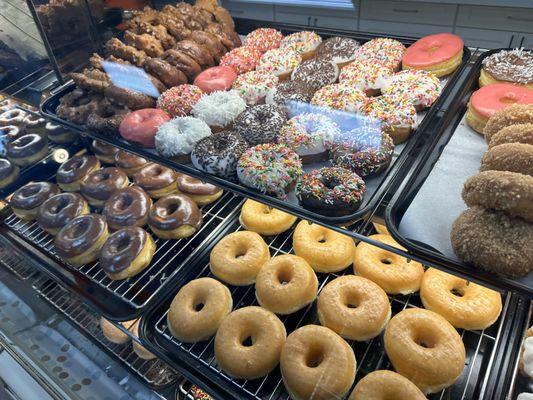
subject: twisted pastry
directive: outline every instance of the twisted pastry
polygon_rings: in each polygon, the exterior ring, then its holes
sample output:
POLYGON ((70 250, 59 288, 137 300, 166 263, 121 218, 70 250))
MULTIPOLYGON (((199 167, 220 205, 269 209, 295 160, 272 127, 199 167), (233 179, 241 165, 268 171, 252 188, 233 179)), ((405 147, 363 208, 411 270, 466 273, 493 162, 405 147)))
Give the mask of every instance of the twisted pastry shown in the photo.
POLYGON ((196 62, 194 58, 183 52, 176 50, 172 49, 166 51, 162 57, 162 59, 166 61, 180 70, 185 74, 189 82, 192 82, 198 74, 200 74, 202 70, 201 66, 196 62))
POLYGON ((145 33, 154 37, 160 41, 163 46, 165 50, 172 48, 176 45, 176 40, 167 30, 163 25, 152 25, 149 23, 142 21, 129 30, 136 33, 141 34, 145 33))
POLYGON ((86 69, 81 73, 70 73, 70 76, 79 88, 100 93, 103 93, 109 84, 109 79, 107 75, 103 72, 99 70, 93 69, 86 69))
POLYGON ((77 124, 83 124, 90 114, 99 110, 102 99, 101 95, 91 95, 85 90, 77 88, 65 96, 60 99, 60 104, 57 109, 56 112, 59 117, 77 124))
POLYGON ((128 89, 118 87, 112 84, 111 84, 105 89, 104 93, 105 97, 112 101, 115 104, 119 106, 126 107, 132 110, 136 110, 146 108, 154 108, 156 104, 155 99, 147 95, 128 89))
POLYGON ((161 25, 163 25, 172 36, 178 41, 185 39, 191 35, 192 31, 186 27, 184 22, 178 18, 171 14, 161 12, 158 16, 156 22, 161 25))

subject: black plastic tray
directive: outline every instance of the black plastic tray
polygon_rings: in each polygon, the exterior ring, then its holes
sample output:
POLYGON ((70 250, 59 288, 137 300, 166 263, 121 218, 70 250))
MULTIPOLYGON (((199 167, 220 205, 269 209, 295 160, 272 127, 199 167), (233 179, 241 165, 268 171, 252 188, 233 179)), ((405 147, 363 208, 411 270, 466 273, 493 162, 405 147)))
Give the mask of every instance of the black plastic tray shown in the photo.
MULTIPOLYGON (((392 236, 409 251, 412 256, 422 260, 431 265, 447 270, 452 273, 486 285, 518 292, 530 298, 533 298, 533 288, 516 279, 507 278, 475 268, 455 258, 443 254, 425 243, 412 240, 400 233, 399 227, 403 217, 426 180, 450 140, 454 134, 466 111, 468 101, 473 91, 478 90, 478 81, 483 59, 492 54, 505 49, 495 49, 482 54, 471 67, 469 71, 465 71, 466 77, 458 91, 456 99, 445 112, 435 131, 435 137, 426 153, 421 158, 411 154, 412 160, 406 162, 391 187, 395 194, 391 199, 385 211, 385 218, 386 224, 392 236)), ((469 176, 464 176, 465 181, 469 176)))
MULTIPOLYGON (((449 77, 440 97, 430 109, 421 123, 408 141, 399 147, 402 151, 396 155, 388 170, 372 179, 377 182, 376 188, 373 192, 368 190, 361 206, 356 212, 350 215, 339 217, 328 217, 306 209, 299 205, 295 198, 288 201, 279 199, 248 188, 243 185, 230 182, 198 170, 190 164, 181 164, 158 155, 155 150, 145 149, 132 144, 116 136, 110 136, 90 131, 83 126, 73 124, 58 117, 56 113, 60 98, 74 89, 74 83, 68 84, 56 92, 41 105, 41 113, 60 124, 70 127, 80 132, 156 162, 187 174, 212 183, 244 196, 257 200, 309 220, 329 225, 340 225, 355 221, 368 215, 377 206, 402 165, 409 160, 408 154, 414 153, 419 154, 425 151, 424 146, 416 145, 423 136, 431 136, 431 128, 437 118, 437 113, 440 107, 449 95, 461 72, 471 55, 470 50, 464 46, 462 63, 456 72, 449 77)), ((378 37, 388 37, 396 39, 407 45, 411 44, 417 39, 406 37, 316 28, 316 32, 325 38, 333 36, 348 36, 363 42, 378 37)), ((305 26, 279 24, 252 20, 236 19, 237 31, 243 35, 258 27, 267 26, 275 28, 285 33, 289 33, 309 29, 305 26)))

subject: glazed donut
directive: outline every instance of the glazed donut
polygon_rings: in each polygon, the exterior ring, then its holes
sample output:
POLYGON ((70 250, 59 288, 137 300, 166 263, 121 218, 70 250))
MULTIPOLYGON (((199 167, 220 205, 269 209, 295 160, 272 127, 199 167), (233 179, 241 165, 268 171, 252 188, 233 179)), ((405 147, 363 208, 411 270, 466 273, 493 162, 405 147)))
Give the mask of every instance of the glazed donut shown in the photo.
POLYGON ((519 217, 529 222, 533 223, 533 176, 513 172, 501 171, 493 171, 489 170, 477 174, 471 177, 465 182, 462 193, 463 200, 470 207, 478 206, 494 210, 502 211, 513 217, 519 217))
POLYGON ((156 102, 154 98, 146 94, 129 89, 116 86, 114 84, 110 84, 104 91, 104 96, 117 106, 125 107, 130 110, 140 110, 155 107, 156 102))
POLYGON ((187 175, 186 174, 178 173, 177 184, 178 192, 184 194, 195 202, 199 206, 208 205, 219 199, 223 193, 222 189, 212 184, 204 182, 200 180, 187 175))
POLYGON ((232 181, 237 181, 237 176, 236 168, 239 159, 248 146, 245 140, 238 134, 232 131, 223 131, 200 140, 194 148, 191 154, 191 161, 194 167, 207 173, 232 181))
POLYGON ((238 133, 251 145, 258 145, 258 144, 275 142, 279 131, 287 121, 287 116, 285 112, 281 107, 274 105, 260 104, 262 105, 251 106, 238 116, 234 123, 234 130, 238 133))
POLYGON ((134 154, 125 151, 119 150, 115 155, 114 161, 115 165, 126 173, 128 177, 131 177, 138 171, 148 163, 148 160, 134 154))
POLYGON ((59 188, 55 184, 47 182, 30 182, 15 191, 8 202, 16 216, 23 220, 32 220, 36 219, 39 208, 48 198, 60 193, 59 188))
POLYGON ((426 396, 422 393, 418 387, 409 380, 401 375, 392 371, 386 370, 376 370, 368 374, 357 383, 348 400, 375 400, 391 398, 397 400, 427 400, 426 396))
POLYGON ((244 40, 244 46, 248 46, 253 47, 260 51, 261 53, 265 53, 266 51, 280 47, 283 37, 282 33, 272 28, 259 28, 247 34, 244 40))
POLYGON ((319 35, 314 32, 310 31, 301 31, 288 35, 283 38, 280 44, 280 49, 284 51, 292 50, 299 54, 304 61, 313 57, 316 53, 318 46, 322 43, 322 39, 319 35))
POLYGON ((353 86, 363 92, 368 96, 377 96, 381 94, 388 81, 393 74, 393 70, 390 68, 374 61, 370 59, 361 59, 351 63, 342 68, 339 75, 339 82, 353 86))
POLYGON ((340 167, 323 167, 304 174, 298 184, 297 193, 299 200, 303 207, 317 212, 323 215, 334 216, 340 216, 352 214, 359 208, 366 190, 366 186, 364 182, 358 175, 347 169, 340 167))
POLYGON ((403 56, 406 50, 404 45, 400 42, 396 40, 388 38, 376 38, 365 43, 359 48, 358 52, 357 59, 369 59, 388 67, 395 71, 400 69, 403 56))
POLYGON ((129 180, 125 172, 115 167, 108 167, 91 172, 81 184, 80 188, 80 192, 86 199, 91 206, 96 207, 102 207, 107 199, 108 199, 115 190, 129 186, 129 180))
POLYGON ((44 201, 39 208, 37 214, 37 221, 40 227, 54 236, 63 227, 72 220, 78 217, 89 213, 89 206, 82 196, 76 193, 66 192, 68 193, 61 193, 53 196, 44 201))
MULTIPOLYGON (((110 342, 117 344, 124 344, 130 341, 130 336, 117 327, 112 323, 103 317, 100 317, 99 324, 103 334, 110 342)), ((118 322, 127 329, 136 321, 131 319, 130 321, 118 322)))
POLYGON ((260 51, 256 48, 247 46, 243 46, 234 49, 227 53, 221 58, 220 62, 220 66, 227 66, 231 68, 235 71, 237 75, 252 71, 256 68, 256 65, 262 55, 260 51))
POLYGON ((34 164, 48 155, 48 146, 46 137, 36 134, 25 134, 7 144, 7 157, 14 163, 19 166, 26 166, 34 164))
POLYGON ((240 224, 248 231, 252 231, 264 236, 272 236, 277 235, 290 229, 297 219, 297 217, 253 200, 247 199, 242 206, 239 219, 240 224))
POLYGON ((87 214, 75 218, 66 224, 58 233, 54 239, 54 245, 58 255, 69 263, 73 265, 79 266, 87 264, 98 259, 101 249, 109 235, 106 221, 103 216, 96 214, 87 214))
POLYGON ((353 61, 357 58, 357 54, 360 44, 357 40, 345 37, 332 37, 322 42, 317 49, 316 58, 330 61, 336 64, 339 68, 344 66, 353 61))
POLYGON ((0 158, 0 189, 5 188, 17 181, 18 177, 19 177, 20 173, 19 167, 12 162, 7 159, 0 158))
POLYGON ((201 89, 201 91, 208 94, 217 91, 225 91, 231 89, 233 83, 237 77, 237 74, 233 68, 229 66, 222 65, 207 69, 199 74, 194 80, 194 85, 201 89))
POLYGON ((97 140, 93 140, 90 147, 94 154, 97 159, 104 163, 111 164, 111 166, 114 162, 114 156, 119 150, 115 147, 107 143, 97 140))
POLYGON ((390 236, 390 233, 387 228, 386 225, 380 224, 376 222, 372 222, 372 224, 375 230, 378 234, 385 234, 390 236))
POLYGON ((410 380, 424 393, 435 393, 451 385, 458 379, 462 372, 465 364, 465 348, 460 336, 452 325, 441 316, 431 311, 417 308, 410 308, 402 311, 393 317, 387 325, 384 336, 384 345, 388 357, 396 371, 410 380))
POLYGON ((502 50, 483 59, 479 80, 480 87, 495 83, 511 83, 525 86, 530 89, 533 89, 533 73, 530 66, 533 62, 533 52, 519 48, 511 50, 502 50))
POLYGON ((239 231, 227 235, 216 244, 211 251, 210 256, 210 270, 215 276, 225 282, 235 286, 242 286, 249 285, 254 283, 257 275, 262 267, 270 258, 269 248, 260 235, 254 232, 244 231, 239 231))
POLYGON ((152 237, 146 231, 139 227, 127 227, 119 230, 110 235, 103 246, 100 255, 99 262, 102 269, 110 279, 115 280, 127 279, 138 274, 148 267, 156 250, 156 245, 152 237))
POLYGON ((425 308, 442 316, 455 327, 470 330, 480 330, 490 327, 498 318, 502 309, 501 294, 495 291, 438 270, 430 267, 425 273, 421 283, 420 294, 421 300, 425 308))
POLYGON ((184 84, 178 86, 172 87, 161 94, 157 101, 157 107, 165 112, 173 118, 179 116, 185 116, 190 113, 194 105, 198 102, 202 95, 202 90, 194 85, 184 84))
POLYGON ((268 374, 278 365, 281 351, 286 339, 286 328, 275 314, 260 307, 250 306, 234 311, 224 318, 217 331, 214 344, 216 360, 221 369, 233 377, 239 379, 255 379, 268 374))
POLYGON ((366 341, 377 336, 383 331, 391 316, 391 309, 387 295, 377 284, 365 278, 351 275, 346 275, 337 278, 330 282, 322 289, 317 302, 317 313, 321 325, 328 327, 345 339, 360 341, 366 341))
POLYGON ((26 135, 25 134, 24 130, 16 126, 12 125, 9 125, 5 126, 1 126, 0 129, 0 137, 3 143, 2 154, 3 155, 5 155, 6 151, 5 147, 5 143, 18 138, 24 135, 26 135))
POLYGON ((28 113, 20 109, 16 108, 12 108, 5 111, 0 114, 0 126, 9 126, 7 125, 22 126, 24 119, 28 114, 28 113))
POLYGON ((515 85, 509 84, 501 84, 497 83, 482 87, 473 93, 469 101, 466 116, 466 122, 470 127, 480 134, 484 133, 484 129, 490 117, 499 111, 509 106, 513 103, 518 104, 533 105, 533 91, 529 89, 515 85))
POLYGON ((178 291, 171 304, 167 316, 167 324, 171 334, 181 342, 190 343, 194 343, 206 340, 215 334, 223 320, 232 310, 233 306, 233 302, 231 294, 228 288, 217 280, 208 277, 204 277, 190 281, 178 291))
MULTIPOLYGON (((154 354, 150 352, 137 341, 136 340, 132 340, 132 346, 135 353, 141 358, 147 360, 151 360, 157 358, 154 354)), ((139 338, 139 331, 138 333, 139 327, 140 319, 139 317, 129 329, 130 332, 137 338, 139 338)))
POLYGON ((326 85, 333 84, 339 76, 339 69, 337 65, 331 61, 313 58, 302 62, 294 69, 291 75, 291 80, 299 81, 317 90, 326 85))
POLYGON ((289 254, 273 257, 262 266, 256 278, 255 287, 257 302, 264 308, 278 314, 284 315, 291 314, 305 307, 314 301, 316 297, 318 288, 318 281, 314 271, 308 263, 303 258, 289 254))
POLYGON ((119 129, 120 135, 125 139, 145 147, 155 147, 155 136, 160 125, 171 120, 170 116, 165 112, 158 109, 149 108, 135 111, 127 115, 120 124, 119 129))
POLYGON ((325 400, 335 398, 343 398, 350 388, 355 378, 356 370, 356 360, 352 348, 339 336, 328 328, 316 325, 307 325, 293 331, 288 337, 281 351, 280 364, 283 381, 291 399, 298 400, 312 399, 317 400, 325 400))
POLYGON ((219 132, 225 129, 230 129, 235 119, 240 114, 246 109, 246 104, 236 91, 231 90, 229 91, 217 91, 203 96, 195 105, 192 110, 192 114, 203 121, 210 126, 213 133, 219 132))
POLYGON ((100 169, 100 163, 97 157, 85 155, 77 155, 72 157, 60 166, 56 174, 56 181, 61 189, 65 191, 79 191, 82 183, 91 173, 99 169, 100 169))
POLYGON ((368 99, 363 92, 349 84, 344 84, 340 83, 336 84, 327 85, 318 90, 312 97, 311 104, 315 106, 356 113, 362 110, 366 106, 368 99))
MULTIPOLYGON (((357 246, 355 253, 354 264, 354 274, 362 276, 378 284, 387 294, 400 294, 405 295, 416 292, 419 290, 424 273, 424 268, 421 264, 364 242, 360 242, 357 246)), ((391 236, 383 234, 369 235, 369 239, 375 240, 400 249, 404 250, 391 236)))
POLYGON ((189 237, 196 233, 203 223, 202 214, 195 202, 187 196, 180 194, 171 194, 160 198, 150 209, 148 220, 148 224, 150 228, 158 237, 166 239, 176 239, 189 237))
POLYGON ((533 262, 533 225, 519 218, 513 218, 501 212, 495 212, 478 207, 474 207, 466 210, 453 222, 450 235, 452 247, 458 258, 479 268, 502 276, 513 277, 525 276, 532 270, 533 262))
POLYGON ((298 224, 293 234, 293 245, 295 254, 305 259, 317 273, 333 273, 343 270, 353 264, 355 249, 355 244, 352 238, 317 224, 302 220, 298 224))
POLYGON ((499 132, 503 128, 518 124, 533 123, 533 105, 521 104, 514 104, 495 112, 489 119, 483 131, 486 142, 489 143, 493 135, 499 132))
POLYGON ((41 135, 45 133, 46 120, 40 116, 32 114, 28 114, 23 120, 22 125, 26 133, 31 134, 33 133, 41 135))
POLYGON ((51 122, 47 122, 45 126, 45 133, 47 137, 51 142, 59 144, 66 144, 74 142, 78 137, 78 133, 60 125, 51 122))
POLYGON ((175 193, 177 190, 177 172, 167 167, 153 163, 149 163, 142 168, 133 175, 133 179, 134 183, 144 189, 150 197, 157 199, 167 195, 175 193))
POLYGON ((103 207, 102 214, 106 219, 109 225, 110 229, 114 231, 122 228, 135 226, 142 227, 147 223, 149 211, 152 205, 152 200, 142 188, 137 186, 131 186, 117 190, 108 198, 103 207))
POLYGON ((233 81, 232 89, 238 92, 241 97, 245 100, 248 106, 251 106, 264 103, 266 96, 279 82, 279 78, 271 73, 262 71, 251 71, 240 75, 233 81))
POLYGON ((428 108, 437 100, 440 95, 442 90, 440 80, 434 75, 423 70, 405 70, 395 74, 384 84, 383 94, 401 94, 407 97, 418 112, 419 111, 428 108))
POLYGON ((280 81, 287 80, 291 75, 293 70, 302 62, 302 56, 293 50, 277 48, 269 50, 263 54, 256 66, 256 70, 259 71, 269 73, 276 76, 280 81))
POLYGON ((256 145, 244 151, 237 164, 237 174, 240 182, 244 185, 258 190, 264 193, 270 193, 280 198, 284 198, 288 192, 292 189, 303 172, 300 158, 293 150, 282 144, 277 144, 268 143, 256 145))
POLYGON ((438 77, 449 75, 461 65, 463 53, 464 42, 459 36, 449 33, 440 33, 423 37, 408 47, 403 55, 402 62, 402 69, 407 70, 413 69, 429 71, 438 77))
POLYGON ((488 143, 489 148, 491 148, 501 144, 508 143, 521 143, 533 145, 533 123, 527 123, 525 124, 519 124, 508 126, 502 129, 492 136, 488 143))
POLYGON ((484 155, 481 162, 480 171, 493 170, 515 172, 531 176, 533 176, 533 145, 518 143, 506 143, 490 148, 484 155))
POLYGON ((185 74, 189 82, 192 82, 202 71, 201 66, 196 62, 194 58, 183 52, 173 49, 168 49, 161 58, 166 61, 180 70, 185 74))

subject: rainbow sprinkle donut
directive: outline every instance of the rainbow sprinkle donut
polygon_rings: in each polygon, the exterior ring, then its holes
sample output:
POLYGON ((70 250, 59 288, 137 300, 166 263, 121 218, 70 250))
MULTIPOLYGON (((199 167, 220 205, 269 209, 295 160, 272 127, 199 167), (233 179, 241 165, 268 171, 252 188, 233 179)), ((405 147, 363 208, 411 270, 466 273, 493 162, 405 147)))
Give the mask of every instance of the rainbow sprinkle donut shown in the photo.
POLYGON ((312 99, 311 104, 317 106, 358 113, 367 104, 368 99, 362 91, 352 86, 340 83, 342 84, 333 84, 325 86, 316 92, 312 99))
POLYGON ((358 59, 369 59, 380 63, 396 71, 400 69, 403 56, 406 49, 402 43, 396 40, 388 38, 376 38, 365 43, 359 48, 358 55, 358 59))
POLYGON ((418 111, 419 110, 430 107, 436 100, 439 96, 442 90, 439 78, 434 75, 423 70, 404 70, 393 75, 386 83, 382 90, 384 94, 390 94, 397 95, 408 98, 418 111))
POLYGON ((256 48, 263 53, 267 51, 272 49, 279 48, 281 44, 283 37, 282 33, 272 28, 258 28, 247 35, 244 40, 244 46, 251 46, 256 48))

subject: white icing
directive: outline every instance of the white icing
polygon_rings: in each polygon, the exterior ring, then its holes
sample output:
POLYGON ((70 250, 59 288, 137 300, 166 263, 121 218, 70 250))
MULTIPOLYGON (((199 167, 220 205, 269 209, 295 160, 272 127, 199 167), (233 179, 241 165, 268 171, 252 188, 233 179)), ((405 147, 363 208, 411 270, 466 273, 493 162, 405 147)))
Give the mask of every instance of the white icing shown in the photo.
POLYGON ((199 119, 192 117, 178 117, 161 125, 158 129, 155 139, 156 148, 159 154, 166 157, 171 157, 188 154, 192 151, 197 142, 203 138, 211 135, 211 130, 205 122, 199 119))
POLYGON ((523 347, 524 350, 522 355, 523 371, 528 377, 533 378, 533 337, 529 337, 524 340, 523 347))
POLYGON ((192 110, 192 114, 196 117, 202 120, 210 126, 224 127, 232 123, 235 118, 246 109, 246 102, 242 99, 237 91, 231 90, 229 91, 217 91, 208 95, 204 95, 196 104, 192 110))
POLYGON ((533 393, 521 393, 517 396, 517 400, 533 400, 533 393))

